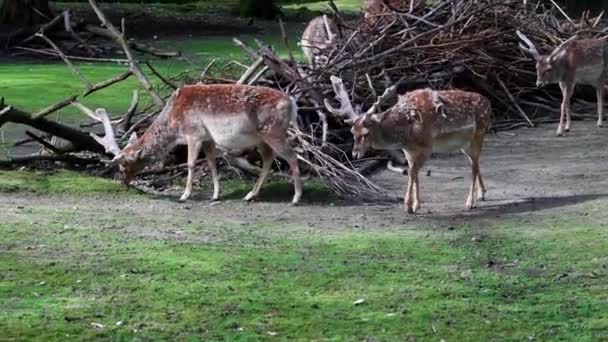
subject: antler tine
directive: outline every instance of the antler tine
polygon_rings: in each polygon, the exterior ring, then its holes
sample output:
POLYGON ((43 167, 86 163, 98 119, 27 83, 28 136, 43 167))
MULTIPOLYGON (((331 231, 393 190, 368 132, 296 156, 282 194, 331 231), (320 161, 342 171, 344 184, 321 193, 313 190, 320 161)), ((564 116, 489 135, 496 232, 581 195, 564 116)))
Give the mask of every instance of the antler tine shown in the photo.
POLYGON ((561 43, 560 45, 553 50, 549 56, 549 58, 555 58, 556 55, 560 53, 566 44, 578 38, 578 35, 574 35, 561 43))
POLYGON ((530 54, 535 58, 539 58, 540 57, 540 53, 530 39, 521 32, 521 31, 517 30, 516 32, 517 36, 528 46, 523 45, 520 41, 519 45, 520 49, 521 49, 530 54))
POLYGON ((105 133, 104 139, 99 137, 92 132, 92 137, 105 146, 107 152, 117 155, 121 150, 117 143, 111 123, 111 121, 105 109, 99 107, 95 112, 101 120, 103 124, 105 133))
POLYGON ((340 102, 340 108, 335 108, 331 105, 327 99, 324 99, 325 106, 329 112, 335 115, 344 117, 345 116, 350 119, 356 118, 356 113, 351 103, 348 93, 345 88, 344 84, 341 78, 335 76, 331 76, 330 79, 332 83, 332 86, 336 95, 336 99, 340 102))
POLYGON ((329 24, 327 15, 323 15, 323 18, 326 31, 329 42, 333 42, 335 39, 337 35, 337 34, 332 32, 329 24))
POLYGON ((396 92, 397 89, 395 85, 392 86, 386 89, 382 95, 378 97, 376 101, 372 106, 366 113, 367 114, 373 114, 378 111, 381 105, 389 99, 395 96, 396 92))
POLYGON ((105 148, 106 152, 115 155, 117 155, 121 150, 116 141, 110 118, 109 117, 105 109, 99 108, 94 112, 90 109, 77 101, 72 104, 90 118, 103 124, 105 135, 103 138, 100 137, 94 133, 90 133, 91 137, 93 138, 101 145, 105 148))

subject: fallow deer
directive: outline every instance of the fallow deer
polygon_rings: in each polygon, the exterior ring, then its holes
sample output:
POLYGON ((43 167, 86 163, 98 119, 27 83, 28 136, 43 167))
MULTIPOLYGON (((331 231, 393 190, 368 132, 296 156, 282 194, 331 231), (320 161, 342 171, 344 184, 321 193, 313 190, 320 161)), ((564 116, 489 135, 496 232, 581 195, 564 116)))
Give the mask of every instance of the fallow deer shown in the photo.
POLYGON ((301 49, 311 65, 315 66, 327 62, 327 56, 325 56, 323 52, 336 41, 338 34, 338 28, 336 23, 325 15, 312 19, 308 24, 302 35, 300 43, 301 49))
POLYGON ((157 118, 141 137, 132 136, 127 146, 121 150, 116 141, 110 120, 104 108, 88 115, 103 123, 105 134, 104 139, 92 134, 95 139, 106 148, 107 152, 114 155, 112 163, 118 164, 124 183, 128 184, 147 162, 160 158, 171 149, 172 145, 187 144, 188 150, 187 164, 188 170, 186 188, 180 200, 185 201, 192 193, 192 183, 195 164, 201 147, 205 153, 213 181, 213 200, 219 200, 220 189, 216 160, 218 150, 234 152, 257 148, 262 158, 262 171, 252 190, 245 196, 244 200, 250 200, 257 196, 272 164, 275 154, 287 160, 292 173, 295 191, 291 204, 298 204, 302 193, 302 187, 297 156, 287 142, 287 133, 290 123, 296 123, 297 113, 297 105, 288 95, 280 91, 266 87, 241 85, 209 85, 198 84, 184 86, 174 92, 157 118))
POLYGON ((414 8, 422 2, 419 0, 363 0, 362 5, 362 10, 365 19, 368 19, 386 14, 393 10, 399 12, 413 12, 414 8))
POLYGON ((532 56, 536 61, 537 80, 535 84, 539 87, 548 84, 558 83, 562 92, 561 115, 556 135, 561 136, 570 130, 571 118, 570 101, 576 84, 592 85, 596 88, 598 117, 597 126, 602 128, 603 120, 604 86, 607 80, 608 64, 608 45, 605 39, 584 39, 578 40, 576 36, 572 37, 561 44, 548 55, 541 55, 531 40, 518 30, 517 34, 521 41, 519 45, 521 49, 532 56))
MULTIPOLYGON (((408 183, 404 198, 404 204, 408 213, 415 213, 420 207, 418 172, 432 153, 446 153, 460 150, 468 157, 472 168, 472 180, 465 206, 469 210, 474 207, 475 186, 479 186, 477 196, 478 200, 484 200, 486 191, 479 168, 479 159, 485 134, 491 126, 492 113, 489 100, 480 94, 456 90, 436 91, 429 89, 414 90, 398 97, 397 103, 391 108, 381 113, 376 114, 381 98, 365 113, 356 113, 350 101, 349 96, 340 77, 331 76, 331 79, 337 98, 341 105, 339 109, 333 108, 327 100, 324 104, 331 113, 349 118, 345 121, 352 124, 351 132, 354 137, 353 157, 362 158, 369 148, 388 150, 403 150, 409 164, 408 183)), ((394 91, 389 89, 383 96, 394 91)))

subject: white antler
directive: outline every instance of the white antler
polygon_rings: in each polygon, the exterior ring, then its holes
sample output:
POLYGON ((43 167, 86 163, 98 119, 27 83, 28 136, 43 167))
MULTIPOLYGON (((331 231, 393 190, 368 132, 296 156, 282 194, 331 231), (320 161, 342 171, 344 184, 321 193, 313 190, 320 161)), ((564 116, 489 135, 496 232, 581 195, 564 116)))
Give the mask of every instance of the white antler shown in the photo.
POLYGON ((373 114, 377 112, 380 108, 381 105, 387 101, 395 96, 397 88, 393 85, 385 90, 383 94, 377 98, 376 102, 370 108, 366 113, 367 114, 373 114))
POLYGON ((351 103, 348 93, 345 88, 344 84, 341 78, 335 76, 331 76, 330 79, 332 83, 332 86, 336 95, 336 99, 340 102, 340 108, 336 108, 331 105, 327 99, 324 99, 325 106, 329 112, 335 115, 345 117, 349 119, 355 119, 357 115, 351 103))
POLYGON ((105 148, 106 152, 114 155, 118 155, 121 150, 116 141, 110 118, 109 117, 105 109, 99 108, 94 112, 90 109, 80 103, 76 101, 72 104, 75 106, 92 119, 102 123, 104 128, 105 134, 106 135, 102 138, 94 133, 89 134, 101 145, 105 148))
POLYGON ((527 45, 525 45, 520 42, 519 45, 520 49, 528 53, 534 57, 536 59, 540 58, 541 55, 535 46, 530 39, 525 36, 521 31, 517 30, 516 32, 517 36, 527 45))
POLYGON ((332 32, 331 29, 330 24, 329 24, 327 15, 323 15, 324 24, 328 39, 327 43, 333 43, 337 36, 337 34, 332 32))

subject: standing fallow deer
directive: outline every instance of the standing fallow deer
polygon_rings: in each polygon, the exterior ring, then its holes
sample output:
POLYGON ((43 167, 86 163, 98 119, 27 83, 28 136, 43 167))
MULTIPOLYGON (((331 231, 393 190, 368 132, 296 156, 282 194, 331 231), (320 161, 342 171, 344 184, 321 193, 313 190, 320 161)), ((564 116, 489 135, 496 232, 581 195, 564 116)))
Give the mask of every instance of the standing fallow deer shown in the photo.
POLYGON ((484 201, 486 191, 479 168, 479 159, 485 134, 491 126, 492 113, 489 100, 480 94, 456 90, 436 91, 429 89, 414 90, 398 97, 397 103, 391 108, 381 113, 376 113, 379 105, 388 94, 395 92, 390 87, 366 113, 356 113, 350 101, 349 96, 340 77, 331 76, 331 80, 337 98, 341 105, 339 109, 332 107, 329 102, 325 101, 326 108, 334 114, 348 118, 346 122, 352 124, 351 132, 354 136, 353 157, 362 158, 369 148, 385 150, 400 150, 404 152, 409 165, 407 189, 404 198, 404 204, 408 213, 415 213, 420 207, 418 172, 432 153, 447 153, 460 150, 468 157, 472 168, 472 180, 465 207, 470 210, 474 207, 475 185, 479 186, 477 198, 484 201))
POLYGON ((516 32, 521 41, 519 45, 521 49, 532 56, 536 61, 537 80, 535 84, 539 87, 548 84, 558 83, 562 92, 561 115, 556 135, 561 136, 570 130, 571 122, 571 116, 570 101, 576 84, 592 85, 596 88, 598 117, 597 126, 602 128, 603 122, 604 86, 608 77, 608 45, 605 38, 597 39, 585 39, 577 40, 576 35, 562 43, 548 55, 541 55, 533 43, 521 31, 516 32))
POLYGON ((291 204, 298 204, 302 193, 302 187, 297 156, 287 142, 287 133, 290 123, 296 124, 297 114, 297 105, 286 93, 266 87, 242 85, 209 85, 197 84, 184 86, 174 92, 157 118, 139 139, 133 134, 127 146, 121 150, 116 141, 109 117, 104 109, 97 109, 95 113, 88 113, 92 118, 103 123, 105 134, 104 138, 91 134, 109 153, 114 155, 112 162, 118 165, 125 185, 129 183, 134 177, 148 162, 160 158, 175 145, 187 144, 188 153, 187 162, 188 171, 186 187, 180 200, 184 201, 191 195, 194 167, 201 148, 205 153, 213 181, 213 200, 219 200, 220 188, 216 163, 217 151, 236 152, 257 148, 262 158, 262 170, 252 190, 245 196, 244 200, 250 200, 257 196, 273 162, 275 154, 286 160, 291 168, 295 190, 291 204))
POLYGON ((336 23, 325 15, 312 19, 308 24, 302 35, 300 43, 301 49, 311 65, 315 66, 327 62, 328 56, 324 55, 326 49, 336 42, 338 35, 338 27, 336 23))

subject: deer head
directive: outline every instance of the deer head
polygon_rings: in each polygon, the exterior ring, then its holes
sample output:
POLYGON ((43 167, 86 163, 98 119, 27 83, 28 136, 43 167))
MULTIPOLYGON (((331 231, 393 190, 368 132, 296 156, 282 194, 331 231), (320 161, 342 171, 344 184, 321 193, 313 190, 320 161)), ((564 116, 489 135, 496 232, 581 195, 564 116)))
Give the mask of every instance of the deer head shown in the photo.
POLYGON ((360 107, 353 108, 352 104, 343 82, 339 77, 331 76, 330 78, 336 97, 340 104, 340 108, 334 108, 326 98, 324 102, 325 106, 329 112, 337 116, 345 118, 344 122, 351 125, 351 133, 353 134, 354 142, 352 153, 353 158, 359 159, 363 157, 371 146, 372 142, 370 135, 377 128, 386 112, 378 113, 382 104, 389 99, 394 97, 396 93, 396 86, 392 86, 386 89, 384 93, 378 97, 376 101, 366 112, 362 112, 360 107))
POLYGON ((537 80, 536 84, 538 88, 547 84, 558 82, 562 75, 563 71, 559 64, 560 60, 564 57, 564 49, 568 43, 578 38, 576 35, 563 42, 549 55, 542 55, 537 49, 530 39, 518 30, 516 32, 521 41, 519 44, 520 49, 532 56, 536 61, 537 80))
POLYGON ((105 162, 112 165, 117 165, 119 168, 119 174, 121 179, 124 184, 128 185, 137 173, 142 170, 145 164, 140 156, 140 150, 135 148, 136 143, 138 139, 137 135, 134 131, 130 137, 126 146, 122 150, 117 143, 110 119, 105 109, 99 108, 94 112, 83 106, 81 110, 91 118, 102 123, 104 128, 105 134, 103 138, 93 133, 89 133, 98 143, 104 147, 107 153, 113 155, 114 159, 105 162))

